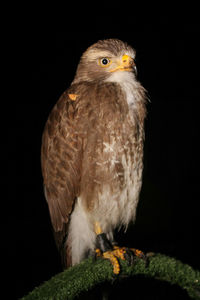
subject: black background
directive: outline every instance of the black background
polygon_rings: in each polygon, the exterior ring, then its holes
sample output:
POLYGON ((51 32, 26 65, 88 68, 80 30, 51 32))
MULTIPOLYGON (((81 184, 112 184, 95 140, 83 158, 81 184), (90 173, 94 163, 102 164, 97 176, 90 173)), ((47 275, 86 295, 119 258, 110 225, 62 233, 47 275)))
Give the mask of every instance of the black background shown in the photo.
MULTIPOLYGON (((103 15, 82 21, 81 25, 76 24, 76 17, 63 23, 58 29, 48 23, 38 26, 37 16, 30 22, 32 26, 23 25, 23 30, 16 37, 15 47, 20 49, 23 65, 23 80, 20 76, 21 94, 17 100, 13 97, 13 123, 8 126, 9 132, 8 138, 11 145, 8 149, 8 165, 11 176, 8 185, 8 193, 10 209, 9 214, 4 216, 6 226, 14 220, 14 224, 9 232, 9 242, 4 245, 10 256, 12 262, 17 262, 16 275, 16 298, 21 297, 46 280, 61 271, 59 257, 53 239, 47 205, 44 199, 40 166, 40 152, 42 132, 49 113, 63 91, 70 85, 82 52, 93 43, 100 39, 109 38, 119 38, 131 44, 137 51, 138 78, 148 91, 150 101, 147 107, 146 133, 144 157, 144 168, 143 185, 135 225, 130 227, 125 236, 121 231, 115 235, 121 244, 136 247, 146 252, 151 251, 158 252, 175 257, 200 270, 199 247, 199 164, 199 69, 198 65, 200 28, 196 17, 192 15, 188 17, 168 14, 158 14, 157 18, 142 18, 142 11, 136 20, 134 13, 123 21, 112 16, 105 24, 103 15)), ((185 292, 169 285, 137 278, 134 286, 134 280, 129 284, 116 288, 119 299, 131 289, 135 299, 159 299, 188 299, 185 292)), ((66 21, 69 14, 66 10, 66 21)))

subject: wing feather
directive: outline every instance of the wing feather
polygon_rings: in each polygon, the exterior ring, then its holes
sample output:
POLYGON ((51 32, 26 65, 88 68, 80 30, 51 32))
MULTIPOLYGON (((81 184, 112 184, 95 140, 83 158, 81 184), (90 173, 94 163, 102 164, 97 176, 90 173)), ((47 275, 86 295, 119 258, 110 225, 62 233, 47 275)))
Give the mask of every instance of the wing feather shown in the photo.
POLYGON ((55 232, 62 232, 69 220, 69 216, 72 211, 75 200, 79 193, 80 177, 80 172, 82 156, 82 141, 77 132, 77 127, 81 125, 77 123, 79 117, 76 108, 77 104, 71 101, 68 95, 71 91, 66 91, 61 97, 50 114, 44 129, 42 140, 42 148, 41 155, 42 171, 44 180, 45 196, 48 203, 52 224, 55 232))

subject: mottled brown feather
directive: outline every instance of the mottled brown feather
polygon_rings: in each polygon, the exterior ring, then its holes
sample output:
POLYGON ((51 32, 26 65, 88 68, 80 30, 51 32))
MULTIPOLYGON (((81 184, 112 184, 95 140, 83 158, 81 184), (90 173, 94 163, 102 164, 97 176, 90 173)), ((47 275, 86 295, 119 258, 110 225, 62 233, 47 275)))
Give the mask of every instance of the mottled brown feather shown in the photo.
POLYGON ((82 141, 77 134, 72 135, 71 133, 75 133, 79 125, 77 125, 78 117, 75 117, 75 109, 66 93, 64 93, 59 100, 53 109, 49 117, 44 130, 42 141, 42 153, 41 157, 42 165, 42 171, 44 179, 45 192, 50 212, 52 223, 55 231, 62 231, 64 223, 68 223, 68 217, 71 212, 73 204, 79 192, 80 176, 82 141))

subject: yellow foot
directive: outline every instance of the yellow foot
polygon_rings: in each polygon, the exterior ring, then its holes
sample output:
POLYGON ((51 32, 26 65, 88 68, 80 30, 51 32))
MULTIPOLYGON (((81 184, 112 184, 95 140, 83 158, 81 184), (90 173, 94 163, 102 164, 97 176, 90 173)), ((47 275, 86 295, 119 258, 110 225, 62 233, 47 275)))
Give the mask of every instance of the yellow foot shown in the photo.
POLYGON ((135 256, 143 259, 146 260, 146 258, 145 254, 141 251, 137 249, 133 248, 122 247, 114 246, 114 250, 113 251, 115 256, 117 256, 117 257, 127 261, 129 265, 132 265, 134 261, 134 258, 135 256))
POLYGON ((102 253, 100 249, 96 249, 96 255, 97 257, 101 257, 109 260, 113 266, 113 273, 117 275, 119 274, 120 270, 119 258, 123 260, 129 261, 127 262, 130 264, 134 263, 133 262, 134 256, 145 259, 146 258, 145 254, 141 251, 137 249, 133 248, 121 247, 115 246, 114 245, 113 250, 110 250, 103 252, 102 253))
POLYGON ((117 275, 118 275, 120 271, 120 267, 119 262, 113 250, 110 250, 102 253, 100 249, 96 249, 96 255, 97 257, 101 257, 105 259, 108 259, 111 263, 113 266, 113 273, 117 275))
POLYGON ((134 256, 137 256, 141 258, 146 258, 142 251, 138 250, 134 248, 130 248, 114 246, 112 244, 107 238, 105 233, 103 233, 102 229, 99 222, 94 222, 94 229, 97 236, 96 239, 96 243, 97 247, 96 252, 96 257, 101 257, 110 260, 110 261, 113 266, 113 270, 114 274, 119 274, 120 270, 120 265, 118 259, 127 260, 129 264, 132 264, 134 260, 134 256))

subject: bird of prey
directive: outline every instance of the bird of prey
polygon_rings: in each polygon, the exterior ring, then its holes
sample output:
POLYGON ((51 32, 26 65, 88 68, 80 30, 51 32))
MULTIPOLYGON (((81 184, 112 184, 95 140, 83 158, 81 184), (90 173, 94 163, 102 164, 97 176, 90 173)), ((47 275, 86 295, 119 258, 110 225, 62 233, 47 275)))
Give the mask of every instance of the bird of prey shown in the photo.
POLYGON ((116 257, 122 257, 126 250, 115 246, 113 234, 115 228, 126 228, 130 222, 135 220, 136 210, 142 183, 144 129, 144 121, 146 113, 146 92, 136 77, 135 50, 126 43, 116 39, 100 40, 88 48, 83 54, 78 65, 74 79, 68 89, 63 93, 51 112, 45 126, 42 139, 41 161, 45 195, 48 205, 56 242, 61 254, 63 262, 65 267, 74 266, 90 254, 95 253, 109 259, 115 266, 114 272, 119 273, 119 266, 115 265, 116 257))

